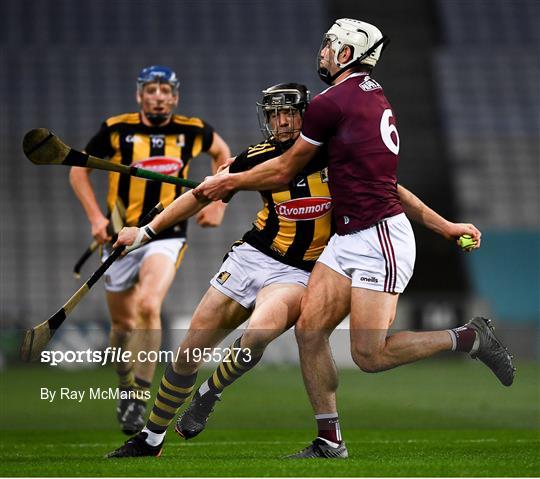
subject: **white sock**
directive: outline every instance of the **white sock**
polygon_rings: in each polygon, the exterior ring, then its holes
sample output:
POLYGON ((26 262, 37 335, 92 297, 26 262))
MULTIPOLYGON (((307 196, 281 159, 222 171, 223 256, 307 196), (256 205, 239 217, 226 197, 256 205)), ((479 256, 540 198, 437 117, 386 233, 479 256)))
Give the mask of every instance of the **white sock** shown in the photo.
POLYGON ((210 389, 208 384, 208 380, 201 384, 201 385, 198 391, 201 396, 207 393, 210 389))
POLYGON ((339 443, 335 443, 319 436, 318 439, 319 439, 325 442, 331 447, 335 448, 339 447, 340 444, 339 443))
POLYGON ((160 445, 163 441, 166 434, 166 430, 162 433, 156 433, 151 431, 146 427, 144 427, 141 432, 143 432, 147 433, 147 437, 145 440, 146 443, 154 447, 160 445))
POLYGON ((457 341, 456 334, 453 330, 449 329, 447 330, 446 330, 449 334, 451 338, 452 342, 452 351, 455 351, 457 347, 457 341))
MULTIPOLYGON (((206 393, 210 391, 208 380, 201 384, 201 385, 198 391, 201 396, 205 395, 206 393)), ((216 394, 217 397, 221 397, 222 392, 218 394, 216 394)))
POLYGON ((476 332, 476 335, 475 340, 473 344, 473 346, 469 354, 474 354, 478 351, 480 343, 480 338, 478 332, 476 332))

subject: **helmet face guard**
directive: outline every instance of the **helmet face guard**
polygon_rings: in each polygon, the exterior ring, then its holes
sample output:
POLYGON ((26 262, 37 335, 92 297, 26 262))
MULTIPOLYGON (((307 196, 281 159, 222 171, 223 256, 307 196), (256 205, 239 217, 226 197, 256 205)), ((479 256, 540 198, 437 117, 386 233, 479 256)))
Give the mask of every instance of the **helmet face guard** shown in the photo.
POLYGON ((257 109, 259 124, 261 130, 266 139, 273 137, 277 138, 283 134, 292 138, 300 132, 301 126, 295 129, 293 118, 297 111, 302 118, 309 101, 309 93, 304 85, 294 84, 279 84, 264 90, 261 102, 257 102, 257 109), (288 129, 279 128, 276 124, 272 125, 272 118, 275 119, 274 123, 278 121, 279 115, 284 113, 291 116, 288 129))
POLYGON ((324 60, 329 67, 331 62, 330 53, 333 44, 335 43, 337 39, 335 35, 326 33, 324 36, 317 54, 316 62, 317 66, 317 72, 321 80, 331 86, 333 79, 331 79, 332 76, 329 70, 326 66, 321 65, 323 59, 322 52, 326 49, 327 54, 324 58, 324 60))
POLYGON ((368 23, 350 19, 338 19, 335 23, 324 36, 319 50, 317 56, 317 71, 322 81, 330 85, 342 73, 361 64, 365 64, 374 67, 379 59, 381 54, 391 40, 388 37, 382 34, 378 28, 368 23), (352 54, 351 58, 347 63, 343 64, 339 62, 338 58, 345 46, 350 47, 352 54), (332 75, 329 70, 332 61, 339 68, 337 72, 332 75), (326 65, 321 65, 322 53, 325 48, 327 53, 324 58, 326 65), (333 51, 333 57, 329 56, 331 51, 333 51))

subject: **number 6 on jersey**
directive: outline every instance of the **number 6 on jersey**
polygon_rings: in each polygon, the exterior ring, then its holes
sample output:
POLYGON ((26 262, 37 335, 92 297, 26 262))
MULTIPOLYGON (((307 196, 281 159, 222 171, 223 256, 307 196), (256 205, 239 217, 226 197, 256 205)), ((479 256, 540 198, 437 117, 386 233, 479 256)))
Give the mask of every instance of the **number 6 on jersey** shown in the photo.
POLYGON ((387 148, 394 154, 398 155, 400 143, 399 136, 396 126, 389 121, 393 116, 392 109, 386 109, 383 113, 380 123, 380 130, 382 139, 387 148), (395 143, 392 137, 392 133, 395 133, 395 143))

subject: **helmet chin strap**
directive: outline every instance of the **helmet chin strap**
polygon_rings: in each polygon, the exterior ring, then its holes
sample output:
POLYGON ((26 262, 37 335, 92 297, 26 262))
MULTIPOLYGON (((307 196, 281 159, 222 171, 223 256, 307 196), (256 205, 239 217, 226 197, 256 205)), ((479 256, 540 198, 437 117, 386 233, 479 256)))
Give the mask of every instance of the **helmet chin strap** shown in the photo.
POLYGON ((361 64, 362 61, 366 58, 372 53, 383 43, 382 53, 390 41, 388 36, 384 35, 378 41, 361 56, 345 67, 337 71, 334 75, 330 75, 329 69, 323 68, 319 68, 318 73, 322 81, 329 85, 332 85, 333 81, 344 72, 361 64))

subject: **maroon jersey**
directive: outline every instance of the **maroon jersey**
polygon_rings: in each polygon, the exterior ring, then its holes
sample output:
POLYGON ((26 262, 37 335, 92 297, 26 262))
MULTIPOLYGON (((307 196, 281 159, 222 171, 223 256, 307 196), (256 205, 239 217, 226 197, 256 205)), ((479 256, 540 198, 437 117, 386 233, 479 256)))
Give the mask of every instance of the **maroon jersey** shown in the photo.
POLYGON ((397 170, 399 146, 399 138, 390 104, 384 95, 381 86, 365 73, 354 73, 337 85, 331 87, 315 97, 309 105, 305 113, 301 137, 305 140, 316 145, 327 144, 329 159, 329 187, 333 199, 335 220, 338 234, 343 235, 371 227, 383 219, 403 212, 397 189, 397 170))

